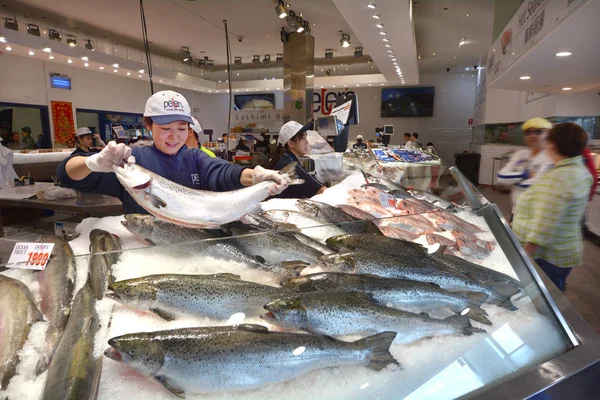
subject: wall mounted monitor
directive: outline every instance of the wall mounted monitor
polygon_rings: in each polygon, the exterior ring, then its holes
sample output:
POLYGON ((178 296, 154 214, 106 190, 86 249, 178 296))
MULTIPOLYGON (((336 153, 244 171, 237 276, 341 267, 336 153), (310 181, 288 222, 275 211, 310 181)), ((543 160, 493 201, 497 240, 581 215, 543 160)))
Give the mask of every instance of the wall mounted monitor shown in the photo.
POLYGON ((381 104, 381 118, 408 117, 422 117, 433 116, 434 96, 434 87, 400 87, 398 88, 386 88, 382 89, 381 104))

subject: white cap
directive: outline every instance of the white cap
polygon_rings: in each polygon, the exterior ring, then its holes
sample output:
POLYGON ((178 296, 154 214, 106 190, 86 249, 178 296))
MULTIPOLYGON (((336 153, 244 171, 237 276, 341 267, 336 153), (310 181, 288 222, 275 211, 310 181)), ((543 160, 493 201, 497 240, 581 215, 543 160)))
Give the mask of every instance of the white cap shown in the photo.
POLYGON ((356 140, 363 140, 363 136, 361 135, 357 135, 356 140))
POLYGON ((191 118, 193 122, 194 123, 190 124, 190 128, 198 135, 202 132, 202 128, 199 122, 195 117, 191 117, 191 118))
POLYGON ((91 135, 93 134, 89 128, 87 127, 80 127, 82 128, 78 128, 76 131, 75 137, 78 137, 86 135, 91 135))
POLYGON ((284 145, 302 129, 303 125, 295 121, 289 121, 283 125, 279 132, 278 141, 279 144, 284 145))
POLYGON ((161 125, 171 123, 177 121, 183 121, 192 124, 190 107, 185 97, 178 93, 170 90, 166 90, 155 93, 147 100, 144 113, 144 117, 151 117, 154 123, 161 125))

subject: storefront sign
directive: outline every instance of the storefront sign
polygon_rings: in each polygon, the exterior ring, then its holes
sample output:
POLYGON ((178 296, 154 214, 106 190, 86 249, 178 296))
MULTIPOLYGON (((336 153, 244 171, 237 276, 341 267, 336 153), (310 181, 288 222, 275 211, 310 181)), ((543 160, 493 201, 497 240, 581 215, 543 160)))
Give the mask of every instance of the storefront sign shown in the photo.
POLYGON ((8 267, 11 268, 27 269, 42 270, 46 267, 54 246, 54 243, 41 243, 35 242, 33 243, 16 243, 8 262, 8 267))
POLYGON ((490 84, 531 48, 542 38, 562 22, 583 4, 594 0, 525 0, 506 27, 504 31, 494 43, 489 53, 488 62, 487 80, 490 84))
POLYGON ((73 139, 75 131, 72 102, 63 102, 51 101, 51 108, 54 132, 54 141, 58 143, 65 143, 68 139, 73 139))
POLYGON ((245 110, 243 111, 232 111, 232 121, 238 124, 244 124, 253 123, 265 125, 275 123, 283 123, 283 110, 245 110))
POLYGON ((349 94, 353 95, 356 94, 352 91, 349 92, 347 88, 343 91, 339 92, 332 91, 328 91, 328 89, 322 89, 319 91, 313 91, 313 113, 316 117, 316 115, 321 115, 325 116, 330 115, 334 107, 338 97, 344 94, 349 94))

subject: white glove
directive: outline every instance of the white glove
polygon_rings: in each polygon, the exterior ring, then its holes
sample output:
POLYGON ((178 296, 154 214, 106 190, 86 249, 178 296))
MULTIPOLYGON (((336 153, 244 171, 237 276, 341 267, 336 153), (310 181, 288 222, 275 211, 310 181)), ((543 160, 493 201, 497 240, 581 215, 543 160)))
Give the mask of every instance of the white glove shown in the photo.
POLYGON ((278 171, 262 168, 261 166, 257 166, 253 169, 252 178, 252 185, 262 182, 267 181, 272 181, 272 184, 268 186, 269 195, 273 196, 282 192, 290 185, 291 179, 289 176, 280 174, 278 171))
MULTIPOLYGON (((85 158, 86 165, 91 171, 98 172, 113 172, 113 165, 123 165, 124 161, 130 162, 132 149, 123 144, 119 144, 111 141, 101 152, 85 158)), ((135 158, 131 161, 135 162, 135 158)))

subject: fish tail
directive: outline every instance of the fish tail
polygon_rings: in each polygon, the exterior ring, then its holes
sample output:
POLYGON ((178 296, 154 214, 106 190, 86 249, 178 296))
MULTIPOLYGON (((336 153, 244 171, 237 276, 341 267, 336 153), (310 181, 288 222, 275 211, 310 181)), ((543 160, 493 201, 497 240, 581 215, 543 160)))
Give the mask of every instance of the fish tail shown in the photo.
POLYGON ((492 325, 492 322, 486 317, 487 313, 482 309, 478 307, 470 307, 470 308, 469 312, 464 315, 475 321, 488 325, 492 325))
POLYGON ((369 349, 369 356, 368 354, 369 362, 367 367, 376 371, 380 371, 389 365, 399 365, 396 359, 390 353, 389 349, 397 334, 396 332, 386 331, 365 338, 357 341, 355 343, 360 346, 369 349))
POLYGON ((506 309, 510 311, 515 311, 519 309, 511 302, 510 298, 505 298, 507 299, 495 299, 491 301, 490 302, 490 303, 506 309))
POLYGON ((488 294, 481 292, 459 292, 462 296, 466 297, 470 305, 478 308, 489 298, 488 294))

